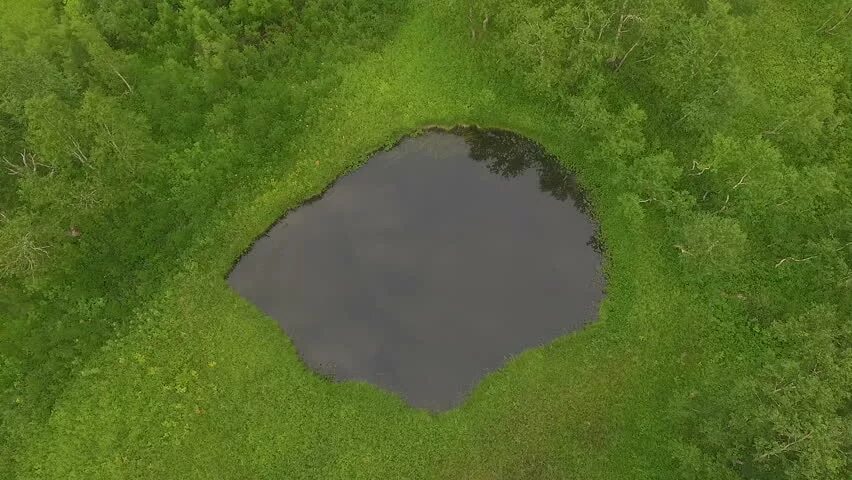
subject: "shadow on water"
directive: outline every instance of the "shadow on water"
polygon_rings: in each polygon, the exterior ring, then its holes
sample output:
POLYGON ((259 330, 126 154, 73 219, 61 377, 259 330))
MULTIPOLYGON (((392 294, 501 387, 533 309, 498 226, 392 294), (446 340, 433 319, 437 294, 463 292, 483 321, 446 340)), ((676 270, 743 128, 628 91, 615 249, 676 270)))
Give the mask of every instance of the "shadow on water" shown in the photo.
POLYGON ((320 197, 289 213, 251 246, 227 278, 233 289, 281 324, 307 364, 319 373, 340 380, 368 381, 399 394, 414 406, 441 411, 458 405, 484 375, 502 366, 509 357, 582 327, 595 317, 603 292, 600 250, 584 199, 573 175, 536 143, 510 132, 459 127, 449 132, 431 131, 419 137, 405 139, 391 150, 375 154, 365 166, 344 177, 320 197))

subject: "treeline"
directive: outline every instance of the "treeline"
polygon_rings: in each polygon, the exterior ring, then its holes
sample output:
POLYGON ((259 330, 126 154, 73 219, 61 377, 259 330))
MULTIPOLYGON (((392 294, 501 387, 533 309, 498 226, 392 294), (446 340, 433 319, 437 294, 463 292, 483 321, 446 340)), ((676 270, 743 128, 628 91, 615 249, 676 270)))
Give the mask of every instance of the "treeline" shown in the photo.
POLYGON ((210 212, 263 180, 263 172, 286 167, 289 141, 307 128, 311 101, 315 104, 338 83, 338 70, 379 46, 397 28, 405 11, 405 3, 393 0, 230 0, 12 0, 3 2, 0 27, 0 324, 0 400, 16 408, 0 408, 0 478, 13 467, 15 446, 44 421, 71 373, 132 317, 132 308, 158 288, 210 212))
POLYGON ((699 302, 710 307, 715 322, 753 333, 752 352, 731 347, 717 354, 733 359, 730 364, 755 367, 731 376, 706 374, 681 406, 672 398, 682 430, 681 441, 671 448, 683 465, 684 478, 845 479, 852 477, 852 402, 852 98, 852 6, 846 1, 693 0, 521 0, 517 1, 473 0, 455 4, 472 41, 489 62, 541 101, 557 104, 576 119, 577 130, 595 141, 587 153, 607 168, 595 180, 603 190, 630 185, 620 196, 636 216, 652 215, 665 225, 665 248, 699 302))

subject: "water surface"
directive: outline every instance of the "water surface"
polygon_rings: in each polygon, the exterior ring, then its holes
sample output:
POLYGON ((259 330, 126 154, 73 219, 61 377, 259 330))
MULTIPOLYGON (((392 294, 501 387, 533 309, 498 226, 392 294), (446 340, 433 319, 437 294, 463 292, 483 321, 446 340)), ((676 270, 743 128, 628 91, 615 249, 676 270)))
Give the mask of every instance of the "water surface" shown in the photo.
POLYGON ((376 154, 365 166, 342 178, 320 198, 292 211, 255 243, 227 278, 232 288, 281 324, 310 368, 337 379, 366 381, 397 393, 414 406, 440 411, 458 405, 485 374, 501 367, 511 356, 577 329, 594 318, 603 292, 601 257, 595 246, 595 226, 586 213, 575 180, 533 142, 509 132, 457 129, 451 132, 433 132, 403 141, 394 149, 376 154))

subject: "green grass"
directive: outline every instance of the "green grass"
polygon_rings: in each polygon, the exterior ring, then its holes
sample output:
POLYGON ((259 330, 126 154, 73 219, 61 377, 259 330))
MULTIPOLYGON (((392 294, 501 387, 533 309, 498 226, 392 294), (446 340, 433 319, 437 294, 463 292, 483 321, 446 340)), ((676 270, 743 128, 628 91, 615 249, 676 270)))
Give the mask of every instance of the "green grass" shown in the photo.
POLYGON ((0 11, 0 158, 40 160, 22 170, 5 161, 0 169, 0 479, 198 478, 649 479, 846 480, 851 464, 852 325, 849 321, 852 254, 852 146, 848 9, 842 2, 748 0, 720 1, 409 0, 174 0, 148 3, 139 0, 9 0, 0 11), (437 415, 411 408, 393 394, 364 383, 336 383, 309 370, 280 326, 226 287, 226 274, 242 253, 275 221, 403 137, 457 124, 506 129, 534 138, 576 174, 588 197, 605 249, 606 296, 596 321, 580 331, 523 353, 481 381, 460 407, 437 415))
POLYGON ((448 21, 425 1, 384 48, 345 69, 340 86, 309 109, 306 132, 280 153, 282 161, 265 171, 261 189, 235 189, 195 227, 192 247, 183 252, 174 276, 158 280, 158 292, 144 304, 129 306, 135 313, 129 332, 106 343, 67 384, 45 424, 32 425, 14 459, 21 479, 165 478, 186 479, 303 478, 307 479, 442 478, 488 479, 501 478, 681 478, 671 452, 679 421, 663 414, 689 394, 690 379, 721 363, 707 347, 720 338, 730 346, 738 332, 718 329, 682 288, 669 264, 671 252, 660 244, 660 218, 631 218, 622 212, 617 193, 602 188, 608 167, 588 159, 570 118, 527 96, 489 68, 460 41, 467 32, 446 32, 448 21), (285 333, 273 322, 227 288, 224 279, 230 266, 255 238, 287 210, 324 190, 336 178, 361 164, 372 152, 430 125, 450 127, 459 123, 511 129, 537 140, 575 171, 589 191, 606 243, 607 296, 597 321, 583 330, 522 354, 482 381, 461 407, 438 416, 412 409, 391 394, 367 384, 329 382, 305 368, 285 333))

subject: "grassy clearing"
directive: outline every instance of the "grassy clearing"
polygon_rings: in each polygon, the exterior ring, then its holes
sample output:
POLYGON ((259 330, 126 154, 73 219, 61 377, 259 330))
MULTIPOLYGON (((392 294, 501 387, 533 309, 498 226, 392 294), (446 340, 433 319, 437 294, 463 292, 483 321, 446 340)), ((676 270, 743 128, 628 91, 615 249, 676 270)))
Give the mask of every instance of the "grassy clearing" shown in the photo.
POLYGON ((635 220, 619 214, 618 198, 594 188, 595 178, 606 174, 606 167, 583 158, 582 142, 565 136, 569 121, 507 86, 462 49, 456 33, 443 32, 444 19, 424 5, 387 47, 347 70, 342 85, 310 113, 306 135, 296 140, 286 153, 292 159, 269 173, 263 189, 227 197, 219 211, 212 211, 195 247, 185 254, 180 273, 164 282, 158 300, 138 308, 133 332, 108 344, 63 394, 46 426, 31 438, 20 462, 22 478, 678 478, 665 441, 672 427, 670 420, 659 415, 683 381, 686 367, 701 358, 700 342, 706 328, 701 317, 680 315, 688 299, 671 279, 654 232, 655 219, 635 220), (254 237, 284 212, 319 192, 342 173, 358 166, 372 151, 424 126, 467 124, 513 129, 539 141, 572 167, 589 186, 607 245, 608 293, 599 321, 580 332, 523 354, 482 382, 462 408, 437 416, 410 409, 398 399, 367 384, 334 384, 305 369, 291 343, 276 325, 226 288, 223 278, 232 262, 254 237))
MULTIPOLYGON (((760 431, 728 451, 708 421, 724 431, 744 431, 725 410, 767 403, 728 401, 728 387, 775 360, 775 348, 796 350, 765 333, 794 306, 832 300, 842 315, 850 300, 830 298, 844 292, 843 246, 807 242, 823 221, 843 229, 844 180, 851 173, 843 154, 847 97, 822 89, 801 101, 808 109, 775 145, 800 172, 760 150, 745 150, 743 166, 732 146, 716 158, 706 153, 712 135, 757 131, 811 84, 830 75, 809 67, 795 70, 790 64, 812 61, 833 73, 835 53, 827 43, 789 34, 810 29, 809 8, 736 1, 731 18, 721 15, 688 24, 688 32, 720 30, 712 21, 738 22, 746 9, 779 13, 764 36, 761 21, 747 25, 746 38, 805 43, 809 55, 790 60, 775 54, 760 55, 752 70, 730 68, 744 99, 758 99, 741 111, 719 108, 713 95, 695 99, 678 89, 695 77, 670 67, 672 78, 628 64, 614 81, 597 78, 611 46, 575 44, 596 62, 593 70, 567 65, 525 65, 524 51, 510 52, 529 32, 498 38, 503 26, 495 19, 494 44, 458 19, 458 2, 354 3, 351 9, 311 1, 303 23, 230 24, 197 5, 190 31, 204 38, 183 44, 146 39, 107 7, 99 8, 101 31, 90 30, 84 2, 68 2, 65 16, 57 16, 49 0, 18 3, 0 22, 10 28, 15 15, 28 19, 21 31, 52 31, 16 42, 0 33, 4 63, 19 62, 11 51, 37 51, 50 73, 19 89, 51 92, 26 105, 0 101, 0 122, 16 112, 26 119, 22 135, 0 123, 4 152, 32 143, 46 152, 59 150, 40 118, 92 117, 64 128, 90 141, 93 165, 100 147, 116 163, 109 137, 85 129, 88 123, 114 128, 136 155, 86 178, 57 169, 68 190, 42 176, 18 184, 0 180, 0 202, 11 211, 18 201, 28 209, 19 224, 46 218, 45 238, 57 237, 59 266, 19 274, 23 287, 0 285, 0 385, 3 396, 0 476, 25 479, 168 478, 182 479, 565 478, 598 479, 768 478, 766 471, 796 477, 797 450, 775 464, 759 465, 760 431), (577 174, 590 197, 606 248, 607 295, 597 322, 578 332, 522 354, 483 380, 460 408, 438 415, 412 409, 395 396, 366 384, 332 382, 306 369, 284 331, 226 287, 225 276, 237 257, 274 221, 402 137, 432 126, 451 127, 462 123, 513 130, 540 142, 577 174), (739 218, 756 254, 694 255, 716 230, 673 241, 703 208, 724 228, 739 218), (776 190, 809 207, 762 218, 764 198, 747 187, 722 196, 741 175, 742 165, 755 183, 801 177, 802 192, 779 181, 776 190), (51 209, 41 197, 71 198, 86 184, 79 179, 101 181, 108 196, 89 210, 51 209), (667 149, 676 153, 679 172, 666 182, 631 176, 651 154, 667 149), (800 255, 790 245, 823 252, 811 276, 774 267, 779 254, 800 255), (588 99, 581 91, 568 102, 559 78, 582 75, 601 81, 588 99), (82 66, 67 69, 69 98, 87 87, 85 98, 65 101, 49 59, 73 66, 80 57, 82 66), (292 29, 317 44, 262 43, 277 33, 286 39, 292 29), (675 199, 662 208, 637 195, 643 189, 675 199), (382 20, 376 32, 346 31, 350 13, 364 28, 382 20), (748 82, 775 64, 779 73, 756 87, 748 82), (68 223, 82 224, 83 239, 68 241, 68 223), (690 168, 706 160, 714 169, 699 179, 690 168), (809 232, 779 236, 788 220, 809 232), (678 119, 683 104, 708 116, 678 119), (614 133, 605 138, 588 125, 596 122, 614 133), (821 142, 831 146, 825 156, 808 150, 821 142), (806 194, 821 188, 829 193, 812 201, 806 194), (47 46, 57 38, 62 47, 57 54, 47 46), (672 103, 650 101, 648 91, 672 103)), ((689 44, 686 57, 669 63, 688 72, 704 46, 689 44)), ((660 64, 682 45, 658 41, 660 64)), ((528 25, 547 25, 552 19, 533 9, 528 25)), ((720 7, 720 2, 687 2, 694 11, 720 7)), ((17 224, 2 223, 0 243, 11 237, 17 224)), ((697 88, 717 89, 715 70, 697 88)), ((841 390, 844 384, 832 377, 821 390, 841 390)), ((722 239, 745 234, 735 222, 722 239)), ((182 12, 162 24, 180 27, 182 12)), ((811 363, 779 356, 782 365, 811 363)), ((522 3, 499 5, 513 15, 522 3)), ((546 54, 562 62, 560 49, 546 54)), ((837 334, 842 359, 845 338, 837 334)))

